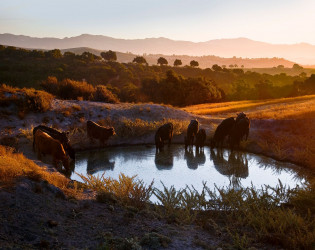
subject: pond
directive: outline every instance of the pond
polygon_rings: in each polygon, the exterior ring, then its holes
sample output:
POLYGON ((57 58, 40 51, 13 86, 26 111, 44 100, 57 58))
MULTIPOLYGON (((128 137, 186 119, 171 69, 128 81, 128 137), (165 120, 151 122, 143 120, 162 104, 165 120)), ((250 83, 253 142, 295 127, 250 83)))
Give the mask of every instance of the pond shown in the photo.
POLYGON ((170 148, 165 147, 164 151, 156 153, 155 145, 147 146, 143 145, 135 146, 108 147, 101 150, 83 152, 76 154, 75 169, 70 179, 82 181, 77 173, 85 175, 89 174, 96 175, 102 175, 105 171, 105 177, 111 177, 117 179, 121 172, 130 177, 135 175, 149 185, 154 178, 154 187, 161 189, 163 188, 162 181, 167 188, 173 186, 178 189, 193 185, 198 191, 203 189, 203 182, 207 182, 207 186, 214 190, 215 185, 218 187, 231 187, 236 188, 253 186, 257 188, 266 185, 274 187, 279 184, 279 180, 286 186, 294 187, 305 183, 305 179, 299 176, 295 170, 297 166, 293 164, 276 161, 270 158, 258 155, 236 151, 232 153, 228 149, 219 150, 206 147, 200 152, 196 152, 195 148, 192 150, 185 151, 184 146, 173 144, 170 148))

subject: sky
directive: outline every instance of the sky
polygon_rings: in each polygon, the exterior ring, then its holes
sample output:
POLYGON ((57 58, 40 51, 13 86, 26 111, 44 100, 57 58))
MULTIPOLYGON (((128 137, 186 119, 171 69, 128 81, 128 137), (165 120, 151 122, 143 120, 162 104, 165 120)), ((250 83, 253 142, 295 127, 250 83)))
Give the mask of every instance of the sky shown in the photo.
POLYGON ((7 33, 39 37, 55 37, 60 38, 77 36, 83 34, 103 35, 116 38, 135 39, 158 37, 164 37, 174 40, 181 40, 197 42, 202 42, 216 39, 245 37, 253 40, 278 44, 309 43, 315 45, 315 0, 310 0, 0 0, 0 33, 7 33))

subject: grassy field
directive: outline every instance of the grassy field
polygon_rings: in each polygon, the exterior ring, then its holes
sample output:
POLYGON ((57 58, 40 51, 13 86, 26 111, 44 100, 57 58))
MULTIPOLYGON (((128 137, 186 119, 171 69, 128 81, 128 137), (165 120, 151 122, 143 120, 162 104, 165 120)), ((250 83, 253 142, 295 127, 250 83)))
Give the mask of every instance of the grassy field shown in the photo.
POLYGON ((315 106, 315 95, 307 95, 309 96, 304 96, 288 98, 275 99, 261 100, 257 100, 239 101, 231 102, 213 103, 196 105, 190 106, 183 108, 185 111, 199 115, 223 115, 231 113, 239 112, 240 110, 247 113, 253 119, 291 119, 298 118, 302 119, 306 117, 311 117, 312 114, 314 118, 315 106))
MULTIPOLYGON (((315 139, 314 135, 315 121, 315 95, 259 101, 244 101, 219 103, 196 105, 183 108, 184 111, 199 115, 205 115, 216 118, 226 118, 231 116, 235 117, 237 112, 244 111, 251 120, 251 127, 250 132, 252 140, 261 148, 261 153, 275 158, 281 160, 288 160, 313 169, 315 168, 315 139)), ((251 143, 244 146, 245 150, 251 151, 251 143)))

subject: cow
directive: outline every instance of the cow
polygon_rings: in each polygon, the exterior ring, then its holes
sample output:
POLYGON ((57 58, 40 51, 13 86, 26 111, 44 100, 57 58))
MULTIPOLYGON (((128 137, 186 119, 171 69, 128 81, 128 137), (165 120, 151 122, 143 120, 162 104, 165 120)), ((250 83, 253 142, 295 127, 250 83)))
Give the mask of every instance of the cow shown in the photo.
POLYGON ((216 129, 213 137, 211 141, 211 146, 212 148, 217 147, 222 147, 225 137, 229 135, 235 124, 235 119, 232 117, 224 119, 221 123, 220 123, 216 129))
POLYGON ((108 128, 101 126, 94 122, 89 120, 88 122, 87 120, 87 134, 90 139, 91 143, 93 140, 94 139, 98 139, 102 146, 104 146, 109 138, 111 136, 116 135, 115 130, 113 127, 108 128))
POLYGON ((164 146, 164 141, 168 140, 168 145, 170 146, 172 138, 173 138, 173 124, 171 123, 167 123, 158 128, 157 132, 156 130, 155 139, 156 151, 161 150, 159 151, 163 150, 164 146))
POLYGON ((201 129, 197 132, 195 145, 196 147, 196 151, 199 151, 199 147, 201 150, 204 146, 206 138, 206 133, 205 129, 201 129))
POLYGON ((35 134, 37 130, 40 130, 46 133, 52 137, 53 138, 59 141, 63 145, 64 149, 70 157, 70 158, 75 159, 75 152, 73 148, 71 147, 69 138, 68 137, 69 132, 59 132, 58 130, 48 127, 44 125, 39 125, 33 129, 33 150, 35 150, 35 134))
POLYGON ((34 143, 37 151, 38 158, 41 159, 41 155, 43 154, 43 155, 47 154, 52 156, 53 158, 53 164, 57 167, 58 162, 60 161, 64 164, 63 165, 67 172, 70 168, 70 166, 67 155, 61 142, 53 138, 45 132, 39 129, 37 129, 35 133, 34 139, 34 143))
POLYGON ((185 138, 185 148, 186 150, 188 146, 193 146, 194 140, 194 138, 197 134, 199 130, 199 122, 195 119, 196 120, 191 120, 189 126, 188 124, 187 132, 187 136, 185 138))
POLYGON ((237 114, 237 115, 236 121, 240 121, 238 120, 242 119, 246 117, 246 114, 243 112, 241 112, 237 114))
POLYGON ((230 147, 233 152, 233 150, 235 145, 238 146, 240 145, 240 141, 245 137, 245 140, 247 140, 249 134, 250 122, 249 118, 248 117, 245 117, 238 119, 232 129, 230 135, 230 147))

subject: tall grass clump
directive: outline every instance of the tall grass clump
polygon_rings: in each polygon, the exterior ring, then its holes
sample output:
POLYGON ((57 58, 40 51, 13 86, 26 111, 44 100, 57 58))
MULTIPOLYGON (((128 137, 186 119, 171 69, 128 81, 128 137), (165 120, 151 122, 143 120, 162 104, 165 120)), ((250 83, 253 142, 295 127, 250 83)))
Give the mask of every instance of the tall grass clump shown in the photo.
POLYGON ((109 199, 113 200, 118 199, 121 203, 127 205, 131 205, 138 208, 143 208, 149 200, 152 194, 153 190, 153 180, 150 185, 146 186, 142 180, 137 180, 135 176, 129 177, 121 173, 119 176, 118 181, 110 177, 104 177, 104 174, 100 176, 96 176, 90 175, 85 176, 81 174, 78 174, 81 178, 86 186, 86 187, 97 191, 100 201, 104 197, 109 197, 109 193, 115 195, 109 199))
POLYGON ((0 105, 6 107, 15 104, 22 117, 24 113, 25 114, 29 112, 45 112, 51 108, 51 103, 54 97, 50 94, 44 91, 32 89, 22 88, 24 89, 15 88, 2 84, 0 87, 0 105))
POLYGON ((203 189, 200 193, 193 188, 187 188, 180 190, 176 190, 173 186, 167 189, 163 184, 163 190, 155 190, 154 192, 161 206, 158 210, 164 216, 168 219, 173 218, 177 222, 189 223, 194 221, 203 227, 210 221, 215 225, 222 228, 217 231, 227 231, 233 241, 234 247, 239 248, 245 248, 254 243, 261 242, 282 247, 289 249, 313 249, 315 242, 314 192, 315 185, 311 184, 305 189, 298 187, 292 189, 285 186, 280 182, 278 186, 274 188, 267 186, 257 189, 253 187, 247 188, 242 188, 237 190, 230 188, 216 188, 212 190, 207 187, 205 183, 203 189))
POLYGON ((17 178, 22 177, 27 177, 32 179, 41 180, 45 180, 66 192, 70 191, 67 187, 70 180, 60 174, 56 172, 49 172, 45 168, 41 167, 36 164, 31 160, 27 159, 23 154, 19 153, 14 153, 12 148, 5 147, 0 144, 0 182, 4 185, 11 185, 17 178))

